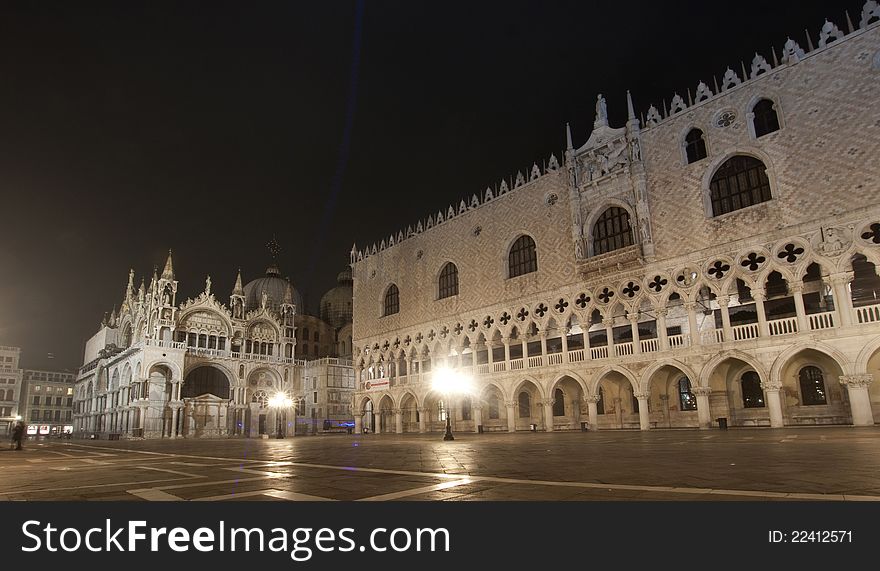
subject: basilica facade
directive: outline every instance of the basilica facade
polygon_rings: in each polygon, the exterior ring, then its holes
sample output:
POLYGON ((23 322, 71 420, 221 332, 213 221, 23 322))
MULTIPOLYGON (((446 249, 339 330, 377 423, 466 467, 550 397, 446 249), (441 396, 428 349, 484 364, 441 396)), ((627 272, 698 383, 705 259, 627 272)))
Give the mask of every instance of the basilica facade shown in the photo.
MULTIPOLYGON (((226 305, 216 298, 209 276, 201 294, 180 304, 171 252, 161 273, 155 270, 148 286, 144 282, 135 290, 135 273, 131 270, 121 306, 105 319, 97 333, 86 343, 84 363, 78 374, 74 392, 74 429, 77 436, 97 438, 191 438, 306 434, 343 429, 351 422, 350 410, 327 402, 328 390, 317 391, 318 380, 332 378, 333 387, 329 394, 348 401, 353 388, 353 374, 349 357, 334 351, 349 342, 350 328, 327 326, 306 336, 298 346, 298 332, 308 331, 296 309, 303 306, 301 297, 288 279, 282 278, 274 259, 264 276, 243 285, 240 271, 226 305), (290 407, 272 408, 272 397, 280 393, 293 401, 290 407), (323 341, 318 335, 329 335, 334 338, 323 341)), ((305 316, 305 324, 324 323, 317 317, 305 316)))
POLYGON ((353 352, 357 388, 353 402, 356 431, 422 432, 441 429, 448 413, 457 430, 490 431, 687 427, 834 424, 873 425, 880 417, 880 125, 880 6, 869 0, 854 23, 848 16, 842 27, 827 21, 799 42, 790 38, 782 46, 677 94, 639 116, 631 97, 597 98, 591 136, 579 145, 568 135, 566 152, 413 224, 371 246, 351 249, 354 286, 353 352), (431 384, 439 369, 470 379, 469 391, 440 395, 431 384), (606 105, 626 105, 628 118, 624 125, 609 125, 606 105))

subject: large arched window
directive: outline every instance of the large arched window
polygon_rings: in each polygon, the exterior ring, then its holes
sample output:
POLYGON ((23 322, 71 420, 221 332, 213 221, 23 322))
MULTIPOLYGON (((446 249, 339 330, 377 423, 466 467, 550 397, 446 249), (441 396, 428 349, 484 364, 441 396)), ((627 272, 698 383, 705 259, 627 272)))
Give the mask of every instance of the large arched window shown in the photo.
POLYGON ((530 396, 528 392, 524 391, 519 394, 518 398, 519 418, 531 418, 530 396))
POLYGON ((597 415, 605 415, 604 402, 604 391, 601 385, 598 389, 598 394, 599 398, 596 404, 597 406, 597 415))
POLYGON ((687 377, 682 377, 678 382, 678 390, 680 405, 680 410, 685 411, 697 410, 697 405, 695 396, 691 390, 691 383, 687 377))
POLYGON ((753 106, 753 123, 756 138, 779 130, 780 126, 778 116, 776 112, 774 102, 768 99, 762 99, 753 106))
POLYGON ((557 388, 554 392, 553 412, 553 416, 560 417, 565 415, 565 395, 561 388, 557 388))
POLYGON ((628 212, 624 209, 619 207, 610 207, 603 212, 597 220, 593 227, 593 255, 599 255, 629 246, 633 244, 633 239, 628 212))
POLYGON ((439 292, 438 299, 442 299, 458 295, 459 291, 459 284, 457 267, 454 263, 450 262, 443 266, 439 276, 438 291, 439 292))
POLYGON ((511 248, 509 254, 509 277, 511 278, 537 271, 537 264, 536 245, 533 239, 527 235, 522 235, 516 239, 511 248))
POLYGON ((760 160, 749 156, 741 155, 736 155, 724 162, 714 174, 710 183, 710 193, 713 216, 717 216, 771 200, 770 185, 765 166, 760 160))
POLYGON ((688 165, 689 164, 696 162, 707 157, 707 150, 703 132, 699 129, 693 127, 688 133, 685 138, 685 151, 688 165))
POLYGON ((827 404, 826 392, 823 375, 820 369, 814 366, 806 366, 799 371, 799 382, 802 401, 801 405, 823 405, 827 404))
POLYGON ((228 399, 230 386, 229 381, 224 373, 214 367, 206 366, 201 366, 194 369, 186 375, 181 392, 181 396, 185 398, 191 398, 209 394, 216 396, 222 399, 228 399))
POLYGON ((759 375, 754 371, 748 371, 741 376, 741 385, 743 404, 744 408, 761 408, 765 407, 765 403, 763 391, 761 387, 759 375))
POLYGON ((391 284, 386 291, 384 298, 384 316, 395 314, 399 312, 399 289, 395 284, 391 284))

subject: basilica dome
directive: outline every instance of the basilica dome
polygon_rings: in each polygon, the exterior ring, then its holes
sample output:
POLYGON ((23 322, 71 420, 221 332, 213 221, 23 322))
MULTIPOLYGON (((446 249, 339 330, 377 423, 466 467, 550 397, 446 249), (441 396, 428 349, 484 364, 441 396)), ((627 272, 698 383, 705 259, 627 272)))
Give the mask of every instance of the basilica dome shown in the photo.
POLYGON ((280 305, 283 301, 288 285, 291 286, 293 303, 297 308, 298 313, 303 310, 302 298, 300 294, 289 280, 281 277, 280 269, 274 263, 267 268, 265 276, 251 281, 244 286, 245 304, 246 312, 261 307, 262 296, 265 291, 267 298, 267 306, 278 312, 280 305))
POLYGON ((352 313, 353 281, 350 267, 345 269, 337 275, 337 286, 329 290, 322 296, 320 304, 320 316, 322 320, 334 327, 338 328, 352 322, 352 313))

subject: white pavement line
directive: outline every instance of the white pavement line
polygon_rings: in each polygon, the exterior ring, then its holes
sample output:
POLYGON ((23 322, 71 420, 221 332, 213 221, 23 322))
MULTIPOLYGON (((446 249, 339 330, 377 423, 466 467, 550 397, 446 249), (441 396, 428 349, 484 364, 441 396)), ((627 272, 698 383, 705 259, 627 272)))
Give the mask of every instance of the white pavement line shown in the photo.
POLYGON ((249 474, 259 475, 271 478, 278 478, 293 477, 293 474, 284 473, 259 470, 253 468, 235 467, 223 467, 224 470, 239 472, 249 474))
POLYGON ((174 484, 158 486, 149 489, 165 490, 187 488, 212 486, 216 485, 236 483, 274 479, 271 477, 256 477, 252 478, 242 478, 229 480, 213 481, 203 481, 185 484, 174 484))
POLYGON ((455 487, 474 482, 469 478, 432 485, 406 490, 374 496, 359 499, 355 501, 387 501, 396 500, 405 497, 437 491, 455 487))
POLYGON ((165 478, 161 479, 139 481, 135 481, 101 484, 84 485, 78 486, 57 487, 19 490, 10 490, 4 493, 8 495, 12 494, 16 495, 60 491, 85 489, 106 488, 110 488, 124 486, 138 486, 146 484, 179 481, 183 478, 165 478))
POLYGON ((150 489, 132 490, 127 490, 127 493, 149 501, 183 501, 183 499, 155 488, 150 489))
POLYGON ((209 476, 193 474, 169 469, 159 468, 147 466, 132 466, 135 468, 146 470, 150 470, 170 473, 185 476, 192 478, 206 478, 209 476))
POLYGON ((196 498, 190 501, 221 501, 248 497, 261 496, 263 495, 290 501, 334 501, 333 499, 294 492, 269 488, 269 489, 251 491, 196 498))

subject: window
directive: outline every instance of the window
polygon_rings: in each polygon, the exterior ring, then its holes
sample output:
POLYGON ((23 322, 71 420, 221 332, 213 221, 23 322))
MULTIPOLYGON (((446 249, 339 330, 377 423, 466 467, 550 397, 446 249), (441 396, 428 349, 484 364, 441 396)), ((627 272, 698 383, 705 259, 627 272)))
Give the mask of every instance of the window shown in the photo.
POLYGON ((599 387, 598 393, 599 399, 596 404, 597 404, 597 415, 605 415, 604 402, 604 391, 602 387, 599 387))
POLYGON ((814 366, 806 366, 799 371, 799 382, 802 401, 801 405, 825 405, 827 402, 823 374, 819 368, 814 366))
POLYGON ((530 236, 522 235, 516 239, 509 252, 509 277, 511 278, 537 271, 537 264, 536 245, 534 241, 530 236))
POLYGON ((765 407, 764 395, 760 383, 759 375, 754 371, 750 371, 743 374, 741 380, 741 385, 743 404, 744 408, 761 408, 765 407))
POLYGON ((62 398, 60 397, 56 397, 55 400, 55 406, 62 406, 62 398))
POLYGON ((491 420, 496 420, 500 418, 499 411, 499 400, 497 396, 494 395, 488 398, 489 418, 491 420))
POLYGON ((530 403, 530 394, 524 391, 519 394, 518 398, 519 418, 531 418, 530 403))
POLYGON ((398 313, 399 311, 399 292, 398 287, 393 283, 386 291, 384 299, 384 315, 386 316, 398 313))
POLYGON ((707 157, 707 151, 706 144, 703 133, 700 129, 694 128, 689 131, 685 138, 685 149, 687 161, 688 164, 694 163, 707 157))
POLYGON ((633 244, 632 232, 629 219, 629 215, 625 209, 618 207, 612 207, 605 210, 593 226, 593 255, 599 255, 629 246, 633 244))
POLYGON ((710 184, 710 193, 713 217, 771 200, 769 180, 766 173, 766 167, 761 161, 752 157, 741 155, 737 155, 724 162, 714 175, 710 184))
POLYGON ((33 405, 40 405, 41 403, 41 397, 39 396, 34 396, 33 399, 33 405))
POLYGON ((691 391, 691 385, 689 379, 686 377, 682 377, 678 382, 678 387, 680 406, 680 410, 685 411, 692 411, 697 409, 697 405, 695 396, 691 391))
POLYGON ((454 263, 448 262, 442 269, 439 278, 438 300, 458 295, 459 289, 458 272, 457 267, 454 263))
POLYGON ((554 392, 553 416, 565 416, 565 396, 563 391, 558 387, 554 392))
POLYGON ((780 126, 774 103, 768 99, 762 99, 757 102, 753 108, 753 122, 756 139, 765 135, 779 130, 780 126))
POLYGON ((40 412, 41 411, 37 409, 33 409, 31 412, 31 420, 39 420, 40 412))
POLYGON ((56 421, 60 421, 61 419, 61 411, 59 410, 55 410, 54 413, 54 420, 56 421))

